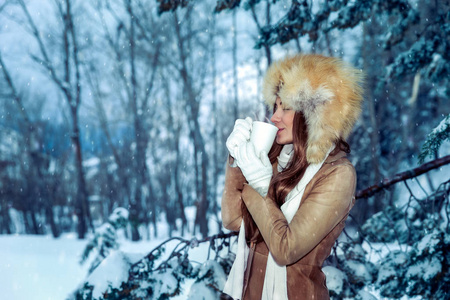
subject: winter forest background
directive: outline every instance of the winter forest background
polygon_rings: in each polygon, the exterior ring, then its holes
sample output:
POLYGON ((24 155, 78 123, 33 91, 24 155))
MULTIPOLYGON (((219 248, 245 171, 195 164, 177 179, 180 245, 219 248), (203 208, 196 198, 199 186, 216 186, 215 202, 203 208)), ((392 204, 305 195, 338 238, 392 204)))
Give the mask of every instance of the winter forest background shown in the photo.
POLYGON ((333 299, 448 299, 449 269, 450 114, 450 13, 448 0, 371 0, 361 1, 331 0, 0 0, 0 275, 1 299, 217 299, 233 261, 235 236, 221 228, 220 205, 227 151, 224 143, 237 118, 250 117, 262 120, 269 116, 261 98, 261 81, 269 63, 297 52, 337 56, 363 70, 366 76, 364 109, 349 141, 352 151, 349 157, 358 171, 357 201, 346 226, 323 270, 333 299))

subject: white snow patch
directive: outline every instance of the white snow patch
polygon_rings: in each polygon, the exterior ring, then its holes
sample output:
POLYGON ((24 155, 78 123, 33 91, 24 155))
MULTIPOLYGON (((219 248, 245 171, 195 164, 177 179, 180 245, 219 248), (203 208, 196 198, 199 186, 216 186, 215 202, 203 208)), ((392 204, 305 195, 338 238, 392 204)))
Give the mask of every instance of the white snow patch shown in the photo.
POLYGON ((95 269, 93 273, 88 276, 87 280, 88 284, 93 286, 93 298, 97 299, 103 295, 103 292, 110 290, 110 288, 119 288, 122 282, 126 282, 128 278, 128 270, 130 265, 131 265, 127 257, 122 252, 118 251, 112 251, 108 257, 101 262, 99 266, 95 269))
POLYGON ((431 260, 429 259, 420 262, 414 265, 409 267, 407 273, 406 271, 406 276, 412 278, 422 278, 426 281, 431 279, 435 277, 438 273, 442 271, 442 265, 440 261, 439 261, 437 257, 432 257, 431 260))
POLYGON ((435 127, 431 133, 432 134, 437 134, 441 132, 444 132, 450 125, 450 115, 447 115, 440 123, 437 127, 435 127))
POLYGON ((426 281, 436 277, 437 274, 442 271, 442 265, 436 256, 432 257, 428 264, 424 274, 423 275, 423 279, 426 281))
POLYGON ((90 264, 79 265, 79 258, 87 242, 86 240, 78 240, 74 234, 68 234, 55 239, 51 236, 9 235, 0 235, 0 272, 1 292, 1 299, 11 299, 18 300, 39 299, 54 300, 65 299, 85 278, 90 264))
POLYGON ((326 277, 326 284, 329 290, 333 290, 335 293, 339 294, 342 292, 344 283, 347 278, 345 274, 340 270, 332 266, 326 266, 322 268, 322 270, 326 277))
POLYGON ((370 282, 372 279, 372 277, 367 269, 366 265, 356 261, 350 260, 348 261, 347 262, 347 266, 351 268, 355 276, 362 279, 367 282, 370 282))
POLYGON ((129 217, 129 213, 127 209, 120 207, 119 207, 115 209, 109 218, 109 221, 113 223, 117 222, 120 218, 124 219, 128 219, 129 217))
POLYGON ((177 279, 170 272, 166 272, 166 273, 153 274, 152 276, 159 284, 154 285, 154 294, 156 295, 160 295, 164 293, 168 294, 172 294, 175 290, 177 286, 177 279))
POLYGON ((391 267, 387 267, 381 266, 378 273, 378 277, 377 281, 379 284, 383 282, 392 277, 395 277, 396 275, 396 274, 395 270, 391 267))
POLYGON ((429 250, 429 252, 434 252, 433 250, 438 243, 439 243, 439 239, 435 238, 435 236, 434 232, 432 233, 427 235, 423 237, 421 241, 417 244, 418 255, 421 255, 424 250, 428 248, 429 250))
POLYGON ((201 278, 207 275, 210 270, 214 274, 213 278, 208 277, 200 281, 193 283, 190 289, 187 299, 192 300, 217 299, 217 295, 211 286, 213 286, 219 290, 222 290, 225 284, 227 277, 219 263, 216 261, 209 260, 200 266, 199 274, 198 277, 201 278))
POLYGON ((203 283, 199 282, 196 282, 192 284, 192 285, 187 299, 192 300, 197 300, 216 299, 217 295, 209 288, 203 283))
POLYGON ((87 159, 83 161, 83 167, 87 168, 91 167, 95 167, 99 165, 100 163, 100 159, 97 157, 93 157, 88 159, 87 159))
POLYGON ((358 299, 363 300, 377 300, 378 298, 374 296, 374 295, 369 292, 362 290, 361 289, 358 293, 358 299))

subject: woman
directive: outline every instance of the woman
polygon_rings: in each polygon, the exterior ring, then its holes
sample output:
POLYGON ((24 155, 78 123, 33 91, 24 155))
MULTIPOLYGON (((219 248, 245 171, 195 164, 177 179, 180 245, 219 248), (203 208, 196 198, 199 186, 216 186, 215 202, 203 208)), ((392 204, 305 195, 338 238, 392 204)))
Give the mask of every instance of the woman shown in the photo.
POLYGON ((222 201, 222 219, 224 227, 230 230, 240 230, 236 258, 223 293, 235 299, 329 299, 325 276, 321 270, 324 260, 329 256, 331 249, 344 227, 347 216, 354 203, 356 176, 354 168, 345 155, 350 152, 349 146, 345 141, 360 113, 360 106, 362 99, 361 72, 344 64, 340 59, 315 55, 298 55, 270 65, 264 80, 263 93, 266 103, 274 111, 271 120, 278 129, 276 139, 269 153, 256 153, 249 139, 252 125, 251 119, 237 120, 233 131, 226 142, 230 157, 226 172, 225 186, 222 201))

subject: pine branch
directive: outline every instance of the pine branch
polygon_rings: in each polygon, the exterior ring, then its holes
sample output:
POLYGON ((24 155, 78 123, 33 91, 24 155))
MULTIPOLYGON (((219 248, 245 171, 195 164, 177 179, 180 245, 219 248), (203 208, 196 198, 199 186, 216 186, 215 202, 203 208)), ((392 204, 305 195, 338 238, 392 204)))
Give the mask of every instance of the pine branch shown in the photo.
POLYGON ((443 142, 450 139, 450 114, 444 118, 441 122, 428 136, 424 144, 423 144, 421 152, 418 157, 418 162, 421 163, 429 156, 431 157, 433 154, 437 153, 443 142))
POLYGON ((450 155, 428 162, 424 164, 419 167, 397 174, 393 177, 384 179, 378 184, 373 185, 363 190, 358 191, 355 196, 356 199, 363 198, 367 198, 387 188, 392 185, 402 181, 413 178, 428 172, 429 171, 450 163, 450 155))
POLYGON ((145 260, 153 261, 154 259, 158 257, 160 252, 164 245, 173 240, 178 240, 179 242, 174 248, 169 257, 159 264, 159 266, 155 268, 150 268, 152 272, 158 270, 165 269, 168 265, 169 261, 174 257, 181 256, 181 252, 183 252, 187 247, 193 248, 198 247, 199 244, 207 242, 211 243, 210 247, 213 247, 215 240, 221 239, 225 239, 233 237, 238 235, 238 232, 234 232, 226 233, 221 232, 215 235, 209 236, 199 240, 195 238, 190 240, 184 239, 180 237, 173 237, 163 242, 152 250, 147 255, 137 262, 130 266, 130 278, 137 278, 139 275, 139 269, 147 269, 145 262, 145 260))

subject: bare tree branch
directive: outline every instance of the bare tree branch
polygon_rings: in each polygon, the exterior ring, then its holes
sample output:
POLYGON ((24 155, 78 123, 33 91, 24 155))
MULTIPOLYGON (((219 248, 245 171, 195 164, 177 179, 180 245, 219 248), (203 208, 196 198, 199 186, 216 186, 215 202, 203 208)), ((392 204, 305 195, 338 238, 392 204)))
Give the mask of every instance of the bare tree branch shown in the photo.
POLYGON ((358 191, 355 196, 356 199, 363 198, 367 198, 383 190, 396 183, 419 176, 429 171, 450 163, 450 155, 434 160, 424 164, 419 167, 397 174, 391 178, 385 178, 378 184, 373 185, 363 190, 358 191))
POLYGON ((51 62, 46 48, 42 40, 37 27, 29 12, 27 7, 23 1, 24 0, 18 0, 19 3, 26 17, 31 28, 33 34, 39 46, 40 51, 43 57, 40 61, 43 63, 46 68, 50 73, 51 77, 58 86, 62 89, 65 94, 69 93, 67 85, 63 84, 56 75, 55 70, 51 62))
POLYGON ((2 10, 12 1, 6 1, 1 5, 0 6, 0 12, 1 14, 2 10))
POLYGON ((20 111, 20 112, 23 116, 25 122, 28 126, 27 127, 29 131, 32 128, 30 127, 31 123, 30 120, 26 112, 23 102, 14 85, 8 70, 2 58, 1 51, 0 54, 0 66, 2 70, 7 83, 11 90, 14 101, 18 104, 20 111))

